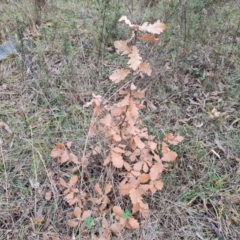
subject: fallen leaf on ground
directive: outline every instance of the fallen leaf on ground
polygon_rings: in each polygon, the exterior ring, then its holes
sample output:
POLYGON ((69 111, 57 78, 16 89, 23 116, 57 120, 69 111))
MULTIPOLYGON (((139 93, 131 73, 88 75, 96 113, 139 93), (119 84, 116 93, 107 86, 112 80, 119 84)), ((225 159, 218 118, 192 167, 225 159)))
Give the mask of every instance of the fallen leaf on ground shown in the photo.
POLYGON ((140 71, 148 75, 149 77, 151 74, 152 70, 149 64, 150 63, 145 62, 141 62, 139 66, 139 71, 140 71))
POLYGON ((51 200, 52 196, 52 192, 51 191, 47 191, 45 194, 45 198, 47 201, 51 200))
POLYGON ((171 133, 167 134, 166 134, 163 140, 166 142, 168 142, 168 143, 173 145, 177 145, 184 140, 184 137, 183 137, 179 135, 178 134, 175 138, 174 135, 171 133))

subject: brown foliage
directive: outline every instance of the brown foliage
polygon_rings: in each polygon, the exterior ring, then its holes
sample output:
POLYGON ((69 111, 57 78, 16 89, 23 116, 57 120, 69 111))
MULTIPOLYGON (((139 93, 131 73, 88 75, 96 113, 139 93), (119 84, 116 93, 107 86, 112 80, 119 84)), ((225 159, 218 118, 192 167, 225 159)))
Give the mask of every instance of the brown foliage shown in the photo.
MULTIPOLYGON (((114 169, 120 180, 115 186, 107 181, 106 187, 101 187, 99 183, 94 184, 92 191, 98 196, 89 199, 93 205, 97 206, 98 211, 82 210, 86 207, 84 205, 87 194, 80 193, 82 190, 75 187, 78 181, 78 176, 73 176, 68 183, 60 179, 60 185, 64 188, 63 195, 64 200, 70 205, 76 205, 72 214, 75 219, 67 221, 70 227, 75 227, 87 217, 96 215, 108 209, 112 210, 115 216, 116 222, 109 226, 107 220, 103 218, 102 223, 103 231, 100 239, 110 239, 111 231, 118 232, 124 228, 135 229, 139 228, 139 224, 138 220, 141 216, 145 218, 149 217, 149 206, 144 200, 144 196, 150 193, 153 194, 158 190, 163 189, 163 182, 160 180, 161 174, 166 166, 166 162, 174 161, 177 157, 176 153, 170 150, 168 144, 176 145, 183 141, 183 137, 179 135, 175 137, 171 133, 166 135, 161 143, 157 142, 152 135, 149 135, 147 130, 142 124, 139 118, 139 111, 145 107, 140 101, 145 97, 146 89, 140 91, 135 83, 136 75, 143 74, 150 76, 152 71, 149 63, 143 61, 138 48, 131 39, 136 39, 156 43, 158 39, 153 34, 159 34, 166 29, 166 25, 157 20, 154 24, 145 23, 141 26, 132 24, 124 15, 119 21, 123 22, 133 30, 133 36, 127 40, 116 41, 114 45, 118 54, 124 54, 128 56, 128 60, 125 68, 119 68, 112 73, 109 78, 112 82, 117 83, 124 81, 127 77, 131 79, 129 85, 116 93, 118 101, 110 103, 106 102, 100 95, 93 94, 92 100, 84 105, 87 107, 93 104, 93 120, 91 124, 88 137, 97 136, 104 139, 104 153, 101 154, 99 146, 92 146, 92 153, 87 156, 101 156, 100 162, 105 168, 107 173, 110 169, 114 169), (124 212, 120 207, 116 205, 116 198, 112 194, 113 187, 123 202, 131 202, 132 213, 136 217, 130 216, 124 217, 124 212), (149 33, 144 35, 137 35, 139 31, 149 33)), ((83 165, 73 153, 69 153, 71 144, 67 143, 67 148, 62 143, 57 143, 51 153, 51 156, 61 164, 70 162, 81 166, 83 173, 87 169, 83 165)), ((95 235, 94 239, 98 239, 95 235)))

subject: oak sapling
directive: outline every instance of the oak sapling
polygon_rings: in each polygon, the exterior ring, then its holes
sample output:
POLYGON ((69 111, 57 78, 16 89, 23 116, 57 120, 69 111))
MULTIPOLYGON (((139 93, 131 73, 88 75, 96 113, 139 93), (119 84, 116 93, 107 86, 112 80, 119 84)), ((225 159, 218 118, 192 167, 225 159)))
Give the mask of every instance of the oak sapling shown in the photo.
MULTIPOLYGON (((143 125, 139 116, 139 111, 146 106, 142 103, 147 89, 138 89, 137 84, 138 74, 151 76, 152 70, 148 62, 143 61, 136 44, 137 40, 148 42, 156 44, 159 39, 155 37, 166 29, 166 25, 157 20, 154 24, 145 23, 138 25, 132 24, 126 16, 122 16, 119 21, 124 23, 131 29, 132 33, 131 39, 115 41, 114 45, 118 54, 127 55, 128 59, 125 66, 115 70, 109 77, 110 81, 117 84, 127 80, 126 84, 115 92, 114 96, 118 101, 113 101, 105 100, 102 96, 93 94, 92 100, 84 105, 85 107, 94 106, 93 111, 93 116, 87 138, 97 136, 104 141, 99 145, 91 147, 92 152, 81 158, 84 164, 75 157, 71 157, 67 150, 62 145, 58 144, 50 155, 57 160, 60 164, 69 162, 78 165, 82 168, 83 175, 89 162, 87 156, 94 156, 97 154, 102 157, 101 162, 106 171, 104 183, 100 185, 98 179, 92 190, 97 195, 89 198, 93 205, 96 206, 97 211, 83 210, 86 206, 79 206, 77 202, 73 201, 76 205, 73 214, 76 220, 69 220, 68 225, 72 227, 77 226, 80 222, 97 215, 112 211, 115 217, 115 222, 109 225, 105 217, 102 222, 103 232, 100 239, 110 239, 111 231, 118 232, 125 228, 131 229, 135 229, 139 228, 140 218, 148 218, 150 212, 148 203, 144 202, 144 198, 148 193, 153 194, 158 190, 163 189, 163 183, 160 179, 162 173, 168 162, 172 162, 177 158, 177 154, 169 148, 169 144, 176 145, 183 141, 184 137, 177 135, 176 137, 171 133, 164 136, 163 142, 157 142, 154 136, 149 134, 147 128, 143 125), (118 198, 121 198, 123 203, 127 203, 125 212, 117 203, 118 198), (114 184, 109 181, 109 172, 114 172, 114 176, 118 175, 117 179, 114 178, 114 184), (160 145, 160 155, 158 150, 160 145), (99 149, 104 148, 102 152, 99 149)), ((60 184, 67 189, 63 198, 71 205, 71 200, 67 197, 71 193, 74 199, 75 191, 73 187, 78 179, 74 178, 68 184, 60 180, 60 184)))

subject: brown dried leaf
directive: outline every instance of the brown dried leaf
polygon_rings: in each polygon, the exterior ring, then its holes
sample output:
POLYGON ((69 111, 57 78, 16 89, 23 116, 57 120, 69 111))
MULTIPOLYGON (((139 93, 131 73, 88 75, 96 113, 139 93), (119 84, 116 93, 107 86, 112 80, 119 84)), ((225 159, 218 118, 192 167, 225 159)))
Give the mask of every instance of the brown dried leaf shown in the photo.
POLYGON ((93 234, 91 240, 107 240, 104 238, 102 239, 97 237, 95 234, 93 234))
POLYGON ((105 217, 104 219, 103 217, 102 222, 102 227, 104 228, 108 228, 109 226, 108 227, 108 223, 105 217))
POLYGON ((96 124, 92 124, 89 129, 89 137, 94 137, 97 133, 97 128, 96 124))
POLYGON ((81 218, 81 214, 82 214, 81 208, 77 207, 76 206, 73 212, 73 214, 76 218, 80 219, 81 218))
POLYGON ((111 125, 112 118, 110 114, 107 114, 104 119, 101 119, 100 122, 105 125, 105 126, 110 127, 111 125))
POLYGON ((69 159, 69 155, 66 149, 63 151, 63 153, 61 157, 61 163, 67 162, 69 159))
POLYGON ((126 184, 121 182, 119 187, 119 191, 122 196, 128 195, 131 189, 132 188, 130 184, 126 184))
POLYGON ((87 210, 83 212, 82 216, 82 220, 84 220, 89 217, 91 216, 92 212, 91 210, 87 210))
POLYGON ((67 222, 68 226, 69 226, 73 228, 76 227, 79 223, 79 222, 72 220, 70 220, 67 222))
POLYGON ((135 163, 133 167, 134 170, 137 171, 141 171, 143 164, 143 162, 141 161, 136 163, 135 163))
POLYGON ((118 116, 119 116, 124 112, 125 112, 126 107, 115 107, 111 109, 111 115, 115 117, 118 116))
MULTIPOLYGON (((177 135, 174 139, 176 143, 174 144, 177 144, 183 141, 184 139, 184 137, 179 135, 177 135)), ((172 142, 171 144, 173 144, 172 142)))
POLYGON ((139 136, 136 135, 134 138, 134 140, 138 148, 141 149, 145 148, 145 143, 142 142, 139 136))
POLYGON ((64 179, 60 178, 59 181, 62 186, 66 188, 68 188, 68 186, 64 179))
POLYGON ((113 210, 113 212, 116 216, 121 217, 122 211, 121 207, 118 206, 114 206, 112 210, 113 210))
POLYGON ((161 190, 163 187, 163 182, 159 181, 155 181, 154 184, 154 186, 157 190, 161 190))
POLYGON ((141 175, 142 174, 138 171, 135 171, 133 170, 132 169, 131 174, 137 177, 141 175))
POLYGON ((50 156, 55 159, 60 158, 62 155, 62 150, 61 150, 54 148, 51 152, 50 156))
POLYGON ((150 182, 152 183, 149 185, 149 190, 150 190, 153 195, 157 190, 154 186, 154 182, 150 182))
POLYGON ((150 67, 149 63, 145 62, 141 62, 139 66, 139 71, 140 71, 148 75, 149 77, 151 75, 152 71, 151 67, 150 67))
POLYGON ((132 188, 129 193, 129 195, 133 205, 139 203, 141 200, 141 194, 139 190, 140 189, 136 189, 132 188))
POLYGON ((163 161, 165 161, 170 162, 175 161, 177 157, 177 153, 172 151, 169 152, 164 154, 163 153, 162 160, 163 161))
POLYGON ((99 209, 100 209, 100 211, 104 210, 109 202, 110 202, 110 199, 106 196, 104 196, 102 202, 102 204, 99 209))
POLYGON ((146 204, 142 202, 140 202, 140 211, 143 216, 143 217, 148 218, 149 216, 149 207, 147 203, 146 204))
POLYGON ((144 174, 146 173, 142 174, 138 177, 138 181, 140 184, 143 183, 147 183, 148 182, 150 178, 149 174, 144 174))
POLYGON ((116 168, 122 168, 123 166, 123 159, 121 155, 122 154, 116 153, 112 151, 111 154, 111 160, 113 164, 116 168))
POLYGON ((92 150, 93 154, 94 155, 101 154, 101 151, 99 146, 97 146, 92 150))
POLYGON ((105 190, 105 194, 106 194, 110 193, 112 189, 112 185, 110 183, 106 185, 105 190))
POLYGON ((135 72, 141 63, 142 61, 142 58, 140 57, 138 48, 135 46, 133 46, 132 49, 132 53, 128 54, 129 58, 130 58, 128 62, 130 68, 134 70, 135 72))
POLYGON ((144 163, 143 166, 143 170, 146 174, 149 170, 149 168, 147 163, 144 163))
POLYGON ((110 163, 111 159, 110 155, 108 155, 104 161, 103 166, 105 166, 110 163))
POLYGON ((71 187, 76 184, 78 180, 78 176, 74 175, 75 176, 72 176, 69 182, 69 186, 71 187))
POLYGON ((126 16, 122 16, 119 20, 119 22, 120 22, 124 21, 129 27, 133 27, 134 26, 126 16))
POLYGON ((65 148, 64 144, 60 143, 56 143, 54 148, 51 152, 50 156, 55 159, 57 158, 61 158, 65 149, 65 148))
POLYGON ((127 40, 118 40, 120 41, 116 41, 114 42, 114 46, 117 50, 117 53, 119 54, 123 54, 122 55, 131 53, 131 48, 127 45, 129 41, 127 40))
POLYGON ((139 35, 137 38, 140 40, 149 42, 158 43, 158 39, 157 38, 156 39, 154 35, 150 34, 146 34, 144 35, 139 35))
POLYGON ((103 194, 102 189, 101 189, 99 184, 97 183, 94 187, 94 189, 98 194, 102 196, 103 194))
POLYGON ((164 140, 163 138, 164 141, 170 143, 168 144, 177 145, 184 140, 184 137, 183 137, 179 135, 178 134, 175 138, 174 135, 172 133, 168 133, 170 134, 165 135, 164 140))
POLYGON ((70 152, 69 157, 70 162, 72 162, 76 164, 77 164, 81 163, 79 162, 77 156, 75 154, 71 153, 70 152))
POLYGON ((98 198, 94 198, 90 200, 96 204, 98 204, 98 205, 102 203, 102 197, 98 198))
POLYGON ((124 167, 128 172, 132 170, 132 166, 131 168, 130 164, 125 161, 123 163, 124 167))
POLYGON ((144 31, 146 31, 153 34, 159 34, 165 30, 166 29, 166 25, 162 23, 158 20, 156 22, 152 24, 148 24, 148 22, 143 23, 143 25, 141 26, 139 26, 139 30, 142 31, 146 32, 144 31))
POLYGON ((124 107, 129 105, 130 95, 129 93, 128 95, 126 95, 122 101, 114 105, 117 107, 124 107))
POLYGON ((131 91, 133 91, 137 89, 137 88, 132 82, 130 86, 131 91))
POLYGON ((132 212, 132 213, 136 213, 136 212, 140 211, 140 204, 138 203, 134 204, 133 203, 132 212))
POLYGON ((124 153, 126 151, 118 147, 113 147, 112 150, 113 151, 117 153, 124 153))
POLYGON ((122 139, 120 135, 115 134, 115 135, 112 136, 113 140, 117 142, 120 142, 122 139))
POLYGON ((155 151, 157 147, 157 143, 150 141, 148 141, 148 145, 152 152, 153 151, 154 152, 155 151))
POLYGON ((122 231, 123 227, 120 223, 119 223, 118 222, 113 224, 110 226, 111 231, 116 232, 117 233, 122 231))
MULTIPOLYGON (((95 106, 93 112, 93 116, 100 118, 102 114, 102 107, 100 106, 95 106)), ((92 129, 92 126, 91 127, 92 129)))
POLYGON ((109 79, 113 81, 114 83, 118 83, 126 78, 130 72, 130 70, 121 68, 122 69, 118 69, 113 72, 110 76, 109 79))
POLYGON ((50 201, 52 197, 52 192, 51 191, 47 191, 45 194, 45 199, 48 201, 50 201))
POLYGON ((70 149, 72 145, 72 142, 70 141, 66 143, 67 148, 70 149))
POLYGON ((132 217, 131 216, 128 220, 128 224, 130 225, 131 229, 138 229, 139 228, 139 224, 137 220, 132 217))
POLYGON ((165 154, 171 151, 168 147, 168 145, 164 142, 162 142, 162 154, 165 154))
POLYGON ((154 181, 155 180, 159 177, 159 173, 158 164, 157 162, 151 167, 150 172, 149 174, 151 179, 152 180, 154 181))
POLYGON ((146 88, 141 91, 133 91, 132 94, 135 98, 139 98, 140 99, 145 97, 145 95, 147 88, 146 88))
POLYGON ((74 196, 74 192, 71 192, 67 194, 64 198, 65 201, 70 202, 73 200, 74 196))

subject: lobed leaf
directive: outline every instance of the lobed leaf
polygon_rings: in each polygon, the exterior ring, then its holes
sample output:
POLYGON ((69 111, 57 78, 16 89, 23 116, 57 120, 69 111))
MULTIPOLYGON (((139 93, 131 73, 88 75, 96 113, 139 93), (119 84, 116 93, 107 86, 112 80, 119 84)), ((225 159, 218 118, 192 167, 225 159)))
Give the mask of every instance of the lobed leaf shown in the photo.
POLYGON ((103 194, 102 189, 101 189, 99 184, 97 183, 94 187, 94 189, 98 194, 102 196, 103 194))
POLYGON ((127 45, 129 41, 127 40, 123 41, 125 40, 118 40, 120 41, 116 41, 114 42, 114 46, 116 49, 118 54, 122 54, 123 55, 131 53, 131 48, 127 45))
POLYGON ((134 27, 134 26, 126 16, 122 16, 119 20, 119 22, 125 21, 124 22, 130 27, 134 27))
POLYGON ((137 220, 132 217, 130 219, 129 217, 128 223, 131 229, 138 229, 139 228, 139 224, 137 220))
POLYGON ((180 143, 184 140, 184 137, 183 137, 179 135, 178 134, 175 138, 174 135, 172 133, 168 133, 170 134, 165 135, 164 140, 163 138, 164 141, 170 143, 168 144, 177 145, 180 143))
POLYGON ((147 183, 149 181, 150 177, 150 175, 148 174, 142 173, 144 174, 142 174, 138 177, 138 181, 140 184, 143 183, 147 183))
POLYGON ((156 39, 154 35, 150 34, 146 34, 144 35, 139 35, 137 38, 140 40, 149 42, 158 43, 158 39, 157 38, 156 39))
POLYGON ((153 24, 149 24, 148 22, 143 23, 143 25, 141 26, 139 26, 139 30, 142 31, 146 32, 144 31, 146 31, 153 34, 159 34, 165 30, 166 29, 166 25, 162 23, 158 20, 154 23, 153 24))
POLYGON ((116 153, 112 151, 111 154, 111 160, 113 164, 116 168, 122 168, 123 166, 123 159, 121 154, 117 153, 116 153))
POLYGON ((150 67, 149 63, 145 62, 141 62, 139 66, 139 71, 140 71, 148 75, 149 77, 151 75, 152 71, 151 67, 150 67))
POLYGON ((142 61, 142 58, 140 57, 138 48, 135 46, 132 47, 132 52, 129 54, 128 55, 130 59, 129 60, 127 63, 129 64, 129 67, 135 71, 137 70, 142 61))
POLYGON ((69 186, 71 187, 76 184, 78 180, 78 176, 74 175, 75 176, 72 176, 69 182, 69 186))
POLYGON ((130 70, 122 68, 120 69, 118 69, 113 72, 110 76, 109 79, 113 81, 114 83, 118 83, 123 80, 130 74, 130 70))

